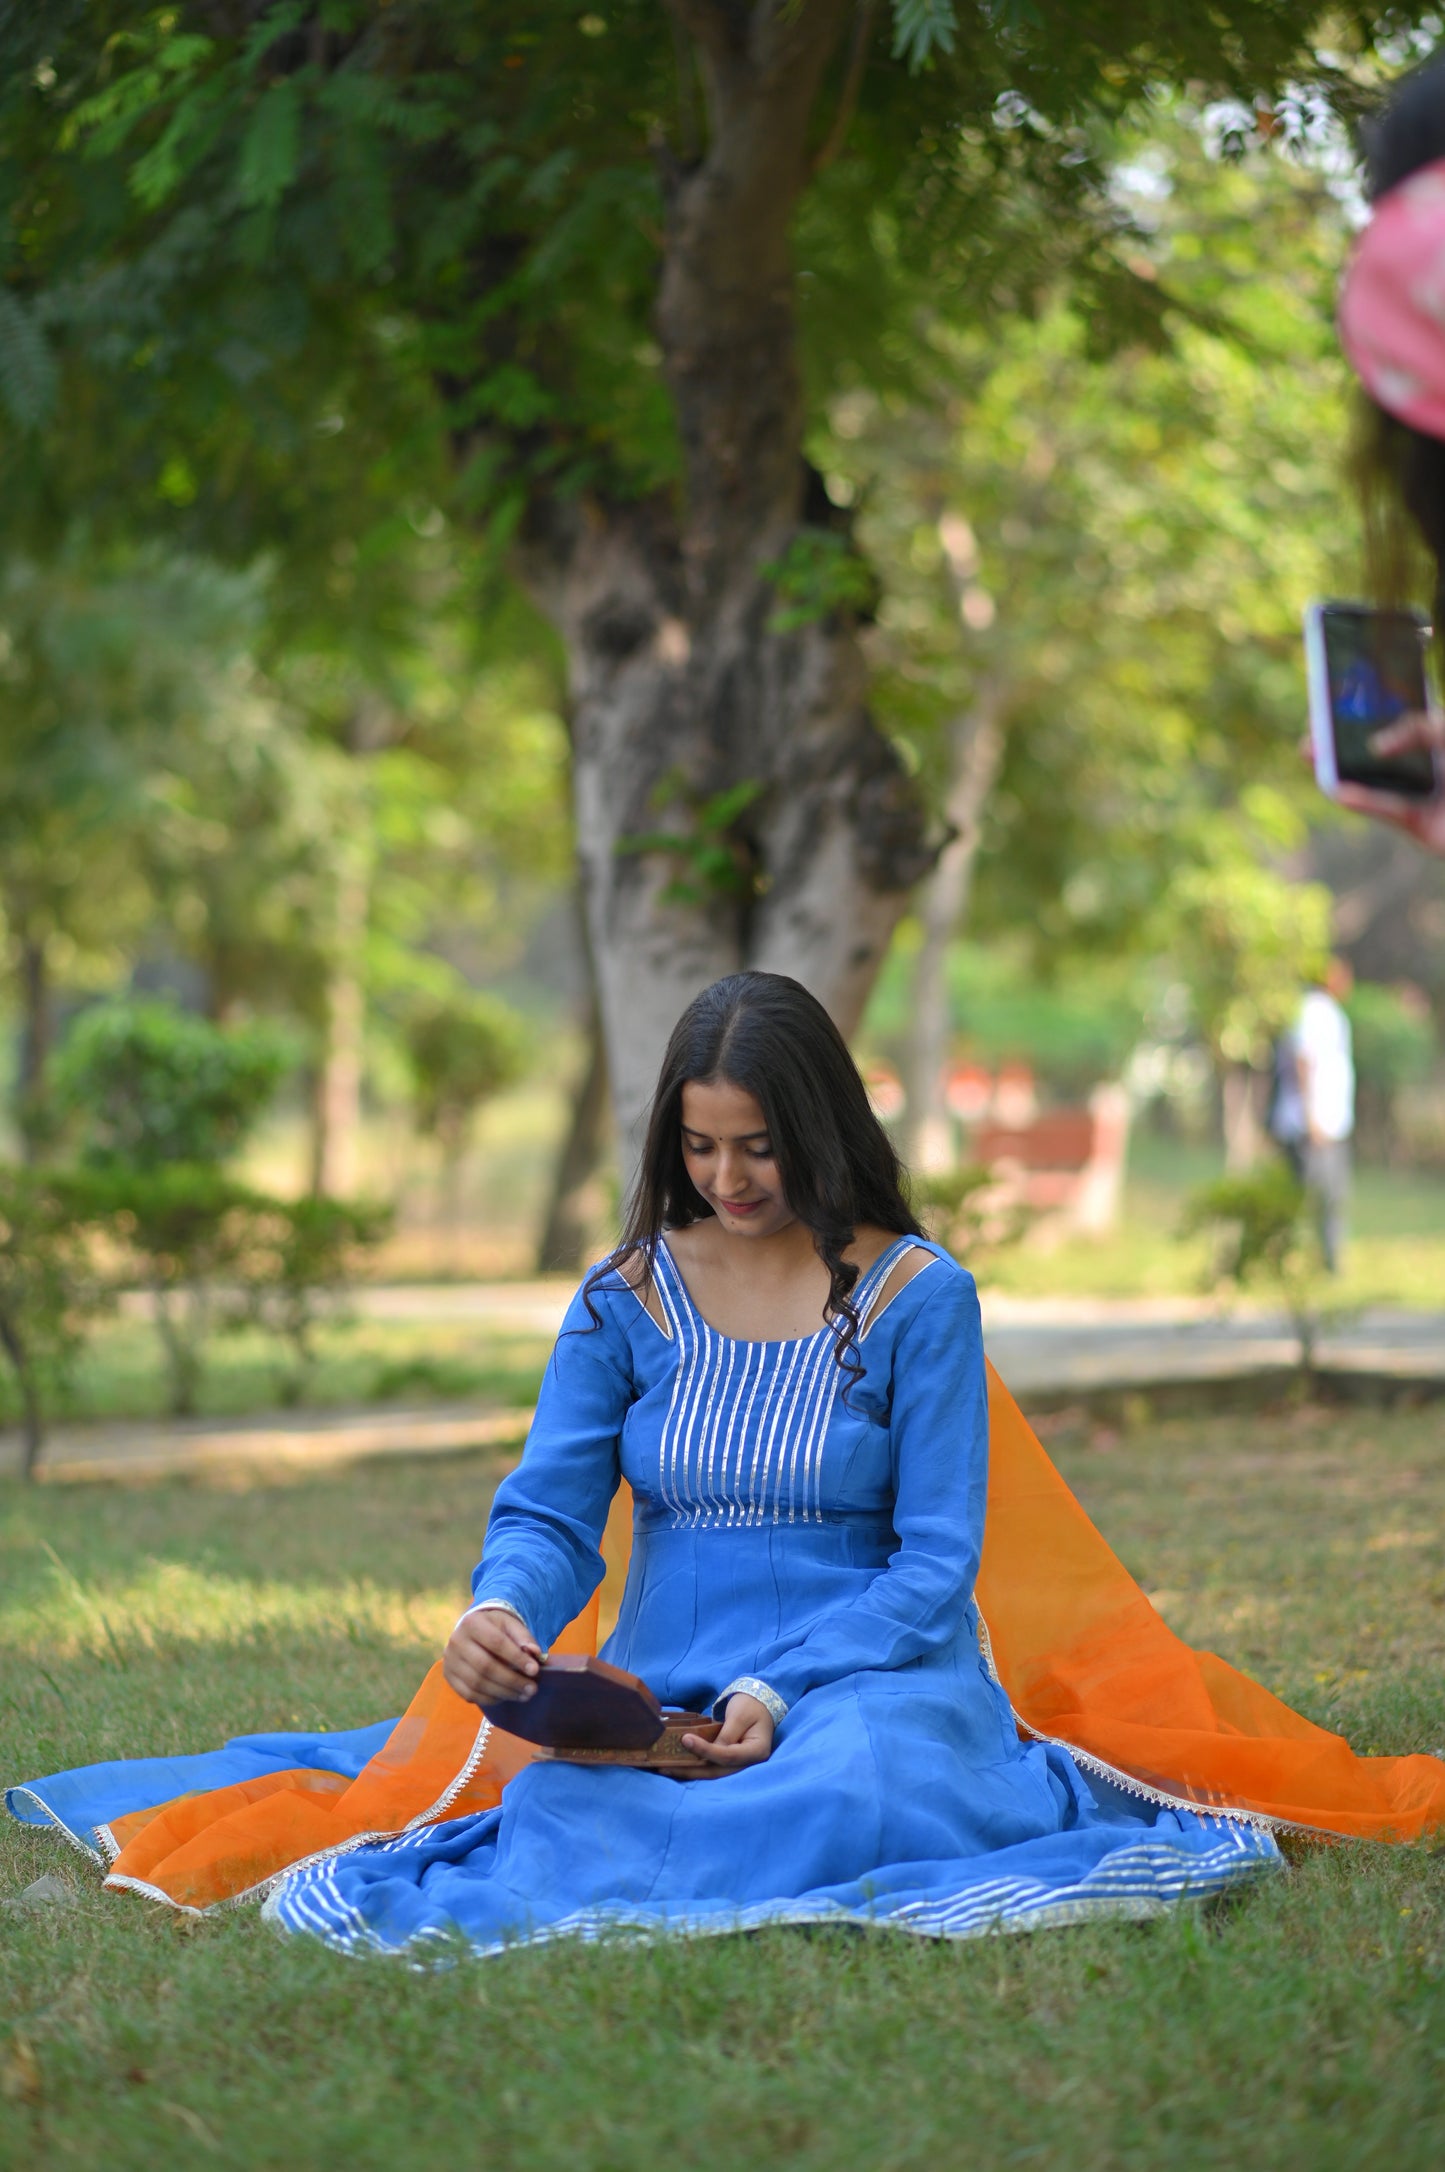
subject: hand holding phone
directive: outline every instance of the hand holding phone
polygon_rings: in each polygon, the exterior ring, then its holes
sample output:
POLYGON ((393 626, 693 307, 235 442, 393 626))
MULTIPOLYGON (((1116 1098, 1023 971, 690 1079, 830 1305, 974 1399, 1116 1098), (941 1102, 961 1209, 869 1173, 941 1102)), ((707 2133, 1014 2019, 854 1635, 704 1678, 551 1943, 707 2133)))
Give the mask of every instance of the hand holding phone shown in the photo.
MULTIPOLYGON (((1445 790, 1425 800, 1380 791, 1355 784, 1342 783, 1335 794, 1340 805, 1395 826, 1435 855, 1445 858, 1445 790)), ((1377 754, 1390 756, 1414 749, 1434 751, 1438 770, 1445 767, 1445 715, 1416 711, 1374 734, 1373 747, 1377 754)))
MULTIPOLYGON (((1317 782, 1329 797, 1357 806, 1356 791, 1414 804, 1434 800, 1438 787, 1433 731, 1439 713, 1431 697, 1426 674, 1426 652, 1431 628, 1420 614, 1406 610, 1383 610, 1356 603, 1312 602, 1305 611, 1305 633, 1312 749, 1317 782), (1408 722, 1416 717, 1424 720, 1422 729, 1408 722)), ((1386 813, 1385 807, 1371 804, 1362 811, 1386 813)))
POLYGON ((1305 625, 1312 753, 1317 783, 1337 803, 1401 829, 1428 850, 1445 857, 1445 720, 1431 693, 1425 665, 1431 630, 1421 614, 1406 610, 1383 610, 1356 603, 1312 602, 1305 611, 1305 625))

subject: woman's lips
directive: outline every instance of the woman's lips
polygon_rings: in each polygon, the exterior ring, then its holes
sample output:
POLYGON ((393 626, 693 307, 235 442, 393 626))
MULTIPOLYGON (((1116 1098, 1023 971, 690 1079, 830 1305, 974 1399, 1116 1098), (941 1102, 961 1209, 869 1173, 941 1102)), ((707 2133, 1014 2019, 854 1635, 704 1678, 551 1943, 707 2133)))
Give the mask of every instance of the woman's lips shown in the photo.
POLYGON ((760 1200, 756 1201, 734 1202, 724 1200, 719 1202, 728 1214, 743 1216, 749 1215, 759 1210, 766 1203, 760 1200))

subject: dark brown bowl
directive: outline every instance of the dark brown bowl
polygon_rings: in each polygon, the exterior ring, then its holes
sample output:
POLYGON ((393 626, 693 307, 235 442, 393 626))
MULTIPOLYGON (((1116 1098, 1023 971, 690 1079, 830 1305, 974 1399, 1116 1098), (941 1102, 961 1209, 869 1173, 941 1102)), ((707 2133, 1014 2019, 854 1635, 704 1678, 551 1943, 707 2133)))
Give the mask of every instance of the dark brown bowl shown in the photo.
POLYGON ((566 1655, 543 1661, 532 1698, 489 1703, 482 1708, 487 1719, 504 1732, 542 1747, 561 1750, 645 1751, 659 1740, 665 1729, 659 1702, 641 1678, 593 1657, 566 1655))

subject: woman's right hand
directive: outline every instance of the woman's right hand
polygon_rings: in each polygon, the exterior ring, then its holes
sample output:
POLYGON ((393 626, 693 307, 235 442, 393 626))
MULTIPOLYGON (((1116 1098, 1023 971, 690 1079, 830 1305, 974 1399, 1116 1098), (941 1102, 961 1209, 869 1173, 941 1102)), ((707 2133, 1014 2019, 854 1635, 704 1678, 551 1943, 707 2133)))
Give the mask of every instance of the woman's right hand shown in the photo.
POLYGON ((497 1608, 467 1612, 455 1625, 443 1656, 443 1674, 449 1686, 462 1698, 479 1706, 492 1702, 522 1700, 532 1697, 543 1654, 533 1637, 518 1618, 497 1608))

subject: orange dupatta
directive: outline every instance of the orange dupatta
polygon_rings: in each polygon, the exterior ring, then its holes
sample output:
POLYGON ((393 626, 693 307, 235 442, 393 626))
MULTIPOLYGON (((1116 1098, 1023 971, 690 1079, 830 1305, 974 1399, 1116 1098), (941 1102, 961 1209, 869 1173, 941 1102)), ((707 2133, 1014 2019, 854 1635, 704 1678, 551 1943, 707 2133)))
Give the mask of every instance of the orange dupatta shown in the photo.
MULTIPOLYGON (((1024 1733, 1057 1741, 1126 1788, 1167 1804, 1221 1811, 1322 1835, 1409 1842, 1445 1826, 1445 1762, 1427 1755, 1363 1758, 1213 1654, 1194 1650, 1168 1628, 1080 1507, 990 1364, 990 1472, 985 1537, 976 1594, 991 1658, 1024 1733)), ((528 1746, 490 1727, 448 1688, 435 1664, 383 1748, 355 1779, 313 1771, 286 1772, 127 1815, 110 1829, 116 1853, 106 1884, 135 1889, 193 1911, 257 1896, 283 1872, 315 1857, 497 1805, 506 1783, 533 1755, 528 1746)), ((614 1502, 603 1543, 607 1572, 601 1589, 552 1647, 557 1652, 595 1652, 602 1611, 614 1617, 631 1552, 631 1495, 624 1483, 614 1502)))

